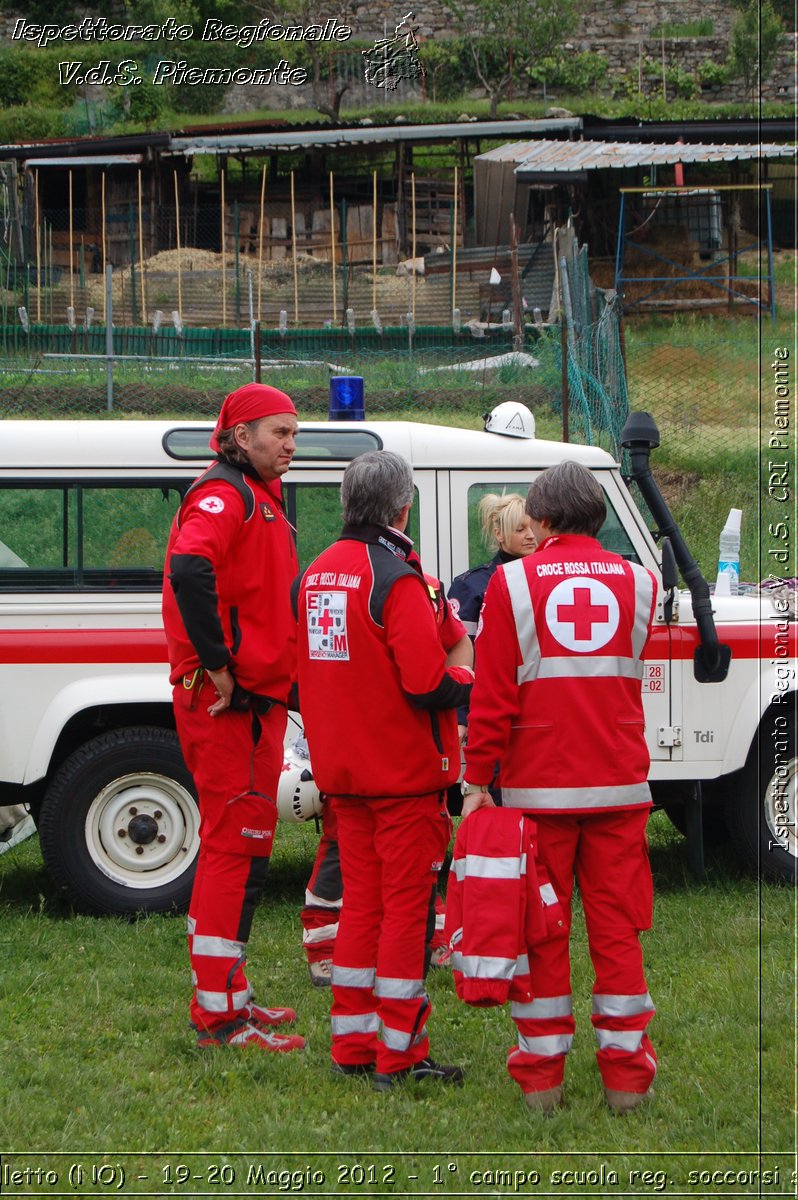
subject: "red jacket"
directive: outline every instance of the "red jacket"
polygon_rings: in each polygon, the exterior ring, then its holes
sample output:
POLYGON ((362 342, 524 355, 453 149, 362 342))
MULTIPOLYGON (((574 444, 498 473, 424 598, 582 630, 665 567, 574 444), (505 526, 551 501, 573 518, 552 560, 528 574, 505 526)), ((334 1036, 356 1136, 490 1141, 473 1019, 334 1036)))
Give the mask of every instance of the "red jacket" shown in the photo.
POLYGON ((326 794, 371 797, 417 796, 441 791, 458 779, 460 758, 455 708, 469 696, 471 672, 461 667, 447 667, 433 599, 411 550, 411 542, 396 531, 373 527, 345 528, 341 538, 314 561, 301 580, 297 600, 298 630, 298 674, 301 709, 317 786, 326 794))
POLYGON ((487 589, 477 642, 476 680, 471 699, 465 778, 472 784, 490 783, 494 763, 499 760, 503 805, 532 811, 581 813, 650 805, 647 779, 649 756, 645 740, 641 688, 644 649, 649 638, 656 596, 655 578, 645 569, 604 550, 595 538, 562 534, 546 539, 533 554, 497 569, 487 589))
POLYGON ((242 469, 216 463, 190 487, 173 524, 167 549, 163 599, 163 615, 173 684, 200 665, 212 671, 228 664, 239 686, 251 692, 286 702, 295 673, 295 628, 289 590, 299 568, 292 533, 284 514, 279 479, 268 485, 242 469))

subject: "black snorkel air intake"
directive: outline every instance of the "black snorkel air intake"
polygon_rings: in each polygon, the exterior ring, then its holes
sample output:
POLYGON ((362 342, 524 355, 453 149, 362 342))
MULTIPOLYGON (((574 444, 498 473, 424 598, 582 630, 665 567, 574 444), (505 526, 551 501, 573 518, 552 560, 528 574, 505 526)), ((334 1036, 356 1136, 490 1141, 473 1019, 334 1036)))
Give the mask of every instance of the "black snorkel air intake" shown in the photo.
POLYGON ((731 660, 731 647, 719 642, 708 585, 689 549, 651 473, 649 460, 651 451, 660 445, 659 431, 651 415, 645 412, 634 412, 629 415, 621 434, 621 446, 629 451, 631 470, 630 478, 638 485, 662 536, 669 538, 679 570, 692 598, 692 606, 700 642, 694 654, 694 674, 698 682, 721 682, 726 678, 731 660))

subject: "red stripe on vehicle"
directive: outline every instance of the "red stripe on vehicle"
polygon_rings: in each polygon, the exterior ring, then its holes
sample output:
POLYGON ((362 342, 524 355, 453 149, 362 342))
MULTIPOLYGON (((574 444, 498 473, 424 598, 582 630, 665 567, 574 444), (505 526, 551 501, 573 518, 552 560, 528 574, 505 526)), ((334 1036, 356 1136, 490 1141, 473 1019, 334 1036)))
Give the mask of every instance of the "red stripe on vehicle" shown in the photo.
MULTIPOLYGON (((718 641, 731 647, 733 659, 775 661, 798 657, 798 625, 783 618, 760 624, 717 625, 718 641)), ((654 630, 644 656, 648 660, 693 660, 695 648, 700 644, 696 626, 672 626, 668 629, 658 626, 654 630)))
POLYGON ((124 663, 164 663, 168 662, 165 636, 162 629, 68 629, 32 629, 0 631, 0 664, 124 663))

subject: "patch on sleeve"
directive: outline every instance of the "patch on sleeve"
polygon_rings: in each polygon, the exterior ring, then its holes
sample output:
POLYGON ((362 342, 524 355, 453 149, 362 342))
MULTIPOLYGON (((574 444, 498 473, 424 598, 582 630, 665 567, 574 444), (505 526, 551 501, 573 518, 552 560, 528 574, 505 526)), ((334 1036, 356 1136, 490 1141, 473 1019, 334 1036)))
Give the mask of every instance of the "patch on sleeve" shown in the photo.
POLYGON ((198 506, 203 511, 213 514, 221 513, 224 509, 224 502, 219 496, 208 496, 199 501, 198 506))
POLYGON ((306 606, 309 658, 313 660, 349 660, 346 613, 347 605, 347 592, 343 591, 310 592, 306 596, 306 606))

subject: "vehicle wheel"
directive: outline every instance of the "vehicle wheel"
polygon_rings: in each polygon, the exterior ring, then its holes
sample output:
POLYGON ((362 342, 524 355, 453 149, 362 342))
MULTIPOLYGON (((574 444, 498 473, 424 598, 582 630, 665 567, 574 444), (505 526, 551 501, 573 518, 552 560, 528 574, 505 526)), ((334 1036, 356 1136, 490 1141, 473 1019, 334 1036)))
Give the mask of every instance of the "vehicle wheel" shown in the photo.
POLYGON ((795 830, 798 817, 798 762, 795 711, 785 707, 783 712, 773 705, 765 714, 740 776, 740 787, 727 799, 727 821, 732 842, 745 860, 762 876, 781 882, 795 884, 798 861, 798 837, 795 830))
POLYGON ((177 734, 162 728, 135 727, 111 731, 88 742, 69 757, 57 771, 45 795, 38 823, 44 861, 54 880, 82 910, 93 913, 125 915, 183 910, 189 902, 199 843, 199 814, 193 782, 181 755, 177 734))

